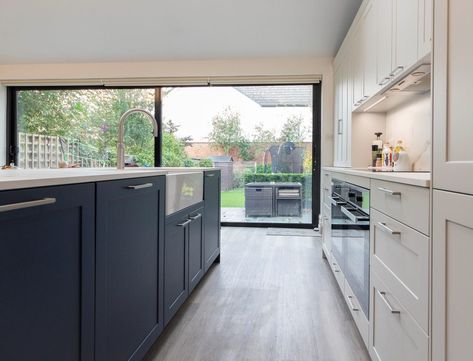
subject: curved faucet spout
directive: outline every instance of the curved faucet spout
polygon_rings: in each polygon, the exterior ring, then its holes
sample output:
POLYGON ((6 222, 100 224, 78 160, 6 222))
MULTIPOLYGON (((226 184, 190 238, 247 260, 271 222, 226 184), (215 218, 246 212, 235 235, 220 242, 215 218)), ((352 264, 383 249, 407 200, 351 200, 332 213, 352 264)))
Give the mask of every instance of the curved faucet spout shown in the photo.
POLYGON ((124 136, 125 128, 125 122, 131 114, 137 113, 141 113, 146 115, 150 120, 152 124, 153 128, 153 133, 154 137, 158 137, 158 126, 157 122, 155 118, 149 111, 143 109, 136 108, 126 111, 121 117, 119 123, 119 129, 117 147, 117 169, 121 170, 125 168, 124 136))

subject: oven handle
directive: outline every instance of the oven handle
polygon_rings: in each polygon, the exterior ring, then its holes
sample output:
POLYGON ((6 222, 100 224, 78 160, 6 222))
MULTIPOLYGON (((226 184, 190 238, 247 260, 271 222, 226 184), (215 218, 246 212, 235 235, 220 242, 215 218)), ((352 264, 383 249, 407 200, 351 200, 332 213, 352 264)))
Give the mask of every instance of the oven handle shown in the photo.
POLYGON ((345 215, 353 222, 355 222, 355 223, 360 221, 359 217, 356 216, 352 213, 346 208, 342 206, 341 207, 341 212, 345 215))
POLYGON ((348 204, 344 201, 338 201, 332 197, 331 196, 329 197, 332 205, 338 206, 348 204))

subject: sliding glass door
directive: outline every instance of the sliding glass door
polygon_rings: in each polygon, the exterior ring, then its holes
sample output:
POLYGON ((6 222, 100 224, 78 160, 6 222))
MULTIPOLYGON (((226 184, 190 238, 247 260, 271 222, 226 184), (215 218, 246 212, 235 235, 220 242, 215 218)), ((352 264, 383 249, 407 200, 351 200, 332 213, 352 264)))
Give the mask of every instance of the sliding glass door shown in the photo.
POLYGON ((256 223, 261 224, 290 224, 309 225, 313 223, 313 192, 319 194, 318 189, 313 190, 314 148, 314 85, 297 85, 267 86, 258 86, 180 87, 162 88, 163 166, 214 166, 220 168, 222 173, 222 222, 234 224, 256 223))

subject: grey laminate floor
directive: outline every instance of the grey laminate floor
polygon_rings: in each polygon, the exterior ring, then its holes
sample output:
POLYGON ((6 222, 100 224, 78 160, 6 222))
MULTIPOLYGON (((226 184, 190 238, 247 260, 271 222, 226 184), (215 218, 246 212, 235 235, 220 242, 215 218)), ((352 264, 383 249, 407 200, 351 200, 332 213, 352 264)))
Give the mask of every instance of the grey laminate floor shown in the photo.
POLYGON ((144 359, 149 361, 368 361, 369 357, 348 311, 327 263, 321 256, 320 238, 277 236, 268 236, 265 228, 222 228, 222 238, 221 263, 213 267, 144 359))

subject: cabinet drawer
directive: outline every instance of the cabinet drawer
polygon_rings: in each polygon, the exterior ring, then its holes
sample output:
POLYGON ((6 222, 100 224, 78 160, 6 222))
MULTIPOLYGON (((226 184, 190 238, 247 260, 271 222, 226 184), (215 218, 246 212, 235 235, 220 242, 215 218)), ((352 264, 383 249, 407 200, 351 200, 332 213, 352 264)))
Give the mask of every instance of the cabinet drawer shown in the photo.
POLYGON ((373 361, 428 361, 428 337, 404 308, 400 304, 383 282, 372 271, 370 320, 371 320, 370 344, 369 351, 373 361))
POLYGON ((429 238, 424 235, 373 209, 371 213, 371 265, 373 270, 392 291, 395 296, 425 330, 428 331, 428 299, 429 265, 429 238))
POLYGON ((331 176, 329 172, 323 171, 322 178, 321 187, 322 197, 323 203, 329 206, 331 205, 330 201, 331 189, 331 176))
POLYGON ((327 260, 328 260, 330 266, 337 282, 339 286, 342 293, 343 295, 344 293, 345 279, 340 267, 336 261, 335 258, 331 252, 330 253, 330 254, 327 260))
POLYGON ((429 235, 429 189, 397 183, 377 180, 371 180, 371 207, 386 214, 391 217, 418 230, 424 234, 429 235))
POLYGON ((351 314, 366 346, 368 347, 369 329, 369 322, 362 310, 360 305, 356 297, 350 287, 346 279, 344 281, 344 296, 351 314))

